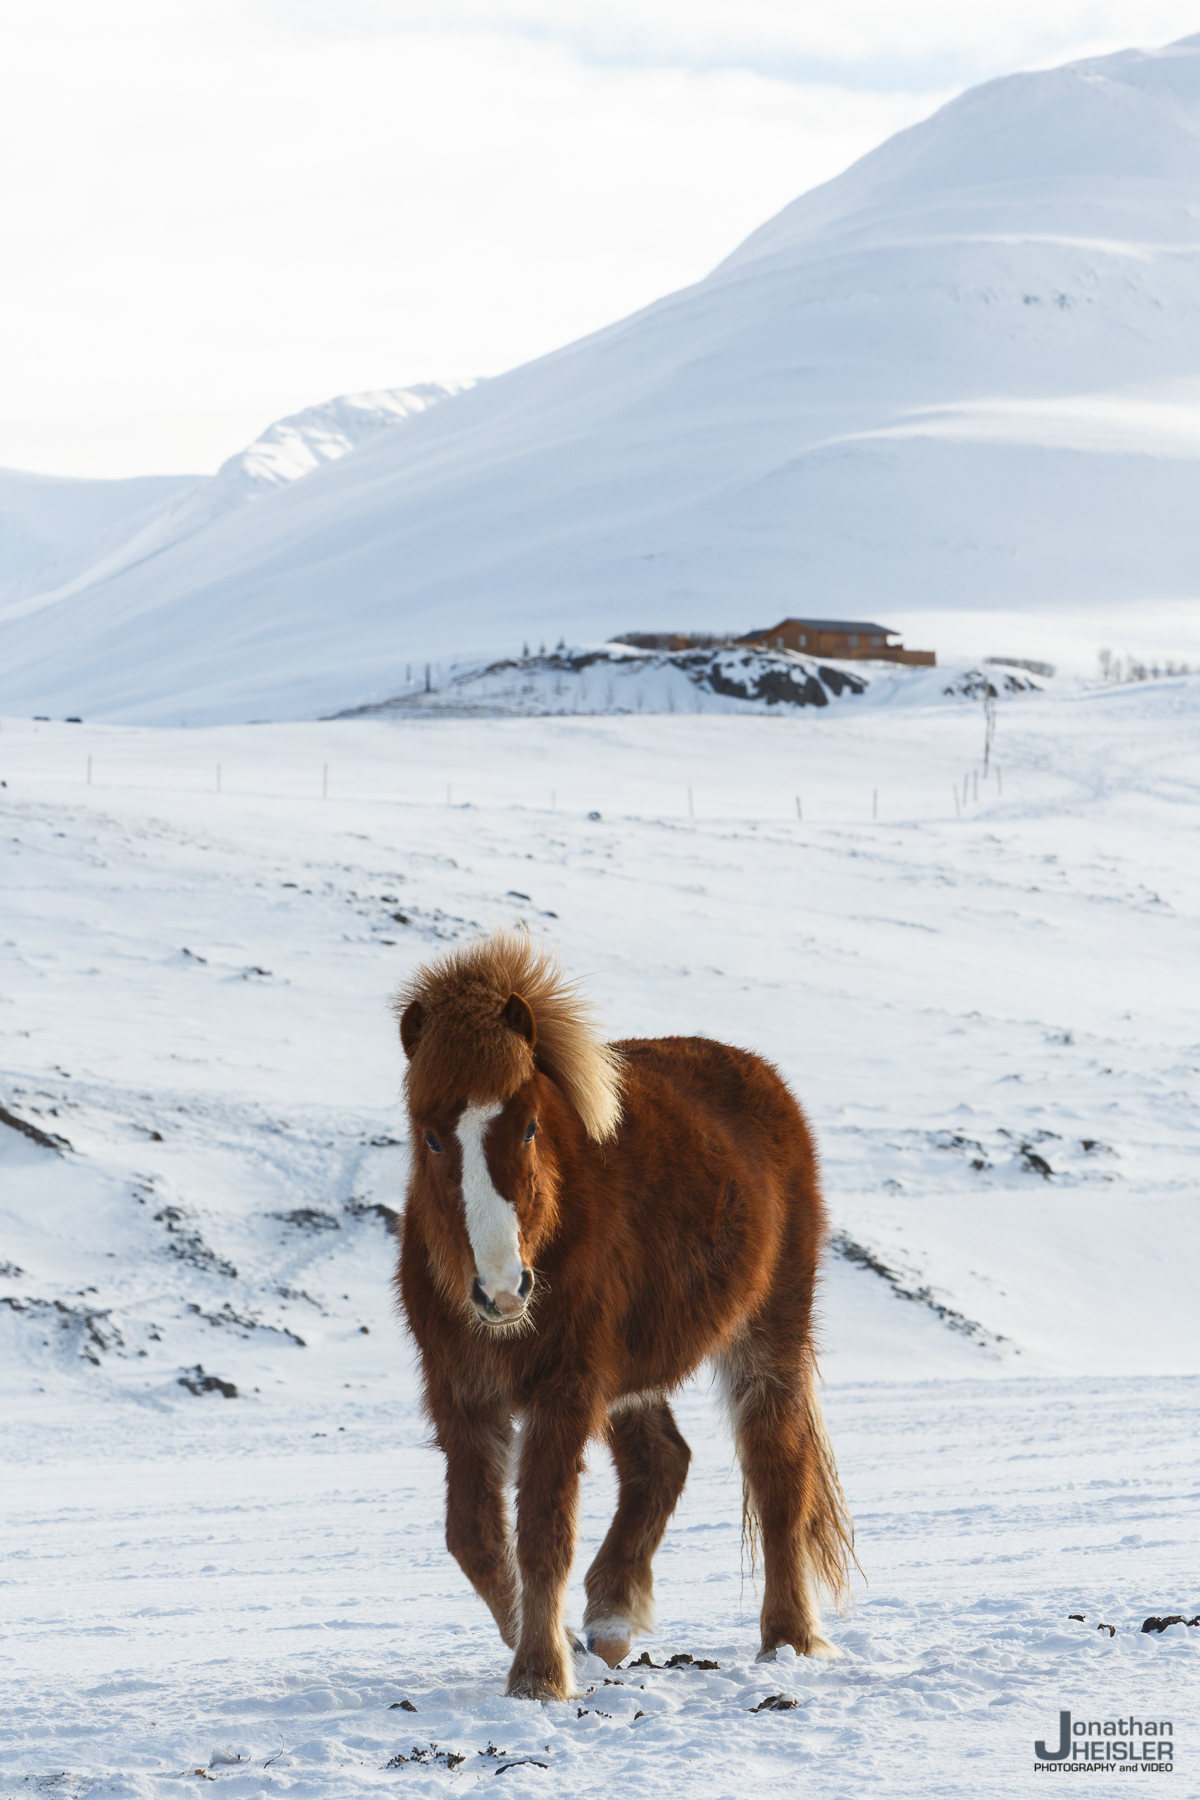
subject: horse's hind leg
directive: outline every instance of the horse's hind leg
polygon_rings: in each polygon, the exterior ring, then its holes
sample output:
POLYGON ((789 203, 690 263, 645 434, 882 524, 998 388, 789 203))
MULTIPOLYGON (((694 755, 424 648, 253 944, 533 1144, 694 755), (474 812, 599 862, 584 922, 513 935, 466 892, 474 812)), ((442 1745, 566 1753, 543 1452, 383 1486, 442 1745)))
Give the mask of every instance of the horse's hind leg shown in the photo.
POLYGON ((677 1429, 670 1407, 662 1401, 625 1407, 610 1417, 607 1434, 619 1481, 618 1505, 610 1530, 585 1579, 587 1601, 584 1624, 588 1647, 614 1667, 627 1655, 634 1635, 653 1630, 652 1560, 682 1491, 690 1462, 690 1450, 677 1429))
POLYGON ((823 1635, 816 1590, 823 1583, 839 1600, 846 1587, 846 1564, 853 1554, 851 1528, 815 1394, 812 1356, 773 1358, 765 1341, 744 1345, 723 1360, 723 1376, 745 1483, 747 1526, 760 1537, 764 1568, 760 1660, 787 1643, 802 1655, 833 1656, 838 1653, 823 1635))

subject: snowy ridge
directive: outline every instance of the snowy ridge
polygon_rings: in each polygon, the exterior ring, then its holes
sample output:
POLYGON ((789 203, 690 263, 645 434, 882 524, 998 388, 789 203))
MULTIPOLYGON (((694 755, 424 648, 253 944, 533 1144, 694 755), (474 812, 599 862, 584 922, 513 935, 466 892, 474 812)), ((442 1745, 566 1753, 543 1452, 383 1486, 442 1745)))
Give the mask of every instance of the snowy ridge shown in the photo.
POLYGON ((312 473, 324 462, 335 461, 384 430, 476 385, 472 379, 453 383, 421 383, 409 387, 342 395, 274 423, 244 451, 226 461, 213 478, 210 491, 217 498, 214 512, 312 473))
MULTIPOLYGON (((225 461, 211 478, 161 478, 161 487, 180 489, 132 532, 119 535, 113 547, 105 549, 103 539, 83 544, 84 553, 91 551, 87 564, 65 581, 48 582, 44 574, 24 604, 0 611, 0 618, 25 616, 70 595, 103 582, 206 529, 216 521, 337 460, 384 431, 475 385, 474 380, 446 383, 421 383, 408 387, 339 396, 271 424, 250 446, 225 461)), ((115 489, 132 483, 71 483, 79 489, 115 489)), ((0 565, 7 573, 15 559, 6 544, 0 550, 0 565)), ((110 527, 108 539, 118 534, 110 527)))

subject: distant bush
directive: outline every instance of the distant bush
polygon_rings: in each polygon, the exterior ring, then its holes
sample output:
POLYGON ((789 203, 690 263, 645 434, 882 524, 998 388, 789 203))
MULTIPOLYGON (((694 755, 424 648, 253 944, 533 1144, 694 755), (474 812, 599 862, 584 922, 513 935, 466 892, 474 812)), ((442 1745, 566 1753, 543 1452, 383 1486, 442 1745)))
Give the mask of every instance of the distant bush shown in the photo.
POLYGON ((1102 679, 1114 683, 1142 681, 1189 674, 1196 672, 1188 662, 1169 658, 1162 662, 1147 663, 1127 653, 1124 658, 1113 656, 1111 650, 1104 648, 1097 653, 1102 679))

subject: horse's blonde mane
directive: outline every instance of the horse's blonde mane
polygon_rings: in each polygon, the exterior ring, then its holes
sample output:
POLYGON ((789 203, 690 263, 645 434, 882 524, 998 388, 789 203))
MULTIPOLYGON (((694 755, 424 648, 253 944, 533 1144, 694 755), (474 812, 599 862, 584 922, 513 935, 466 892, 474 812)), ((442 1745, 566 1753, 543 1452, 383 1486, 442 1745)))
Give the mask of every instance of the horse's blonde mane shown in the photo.
POLYGON ((567 978, 554 952, 520 929, 497 929, 419 969, 397 994, 394 1005, 398 1018, 415 1000, 426 1018, 410 1069, 410 1083, 443 1085, 449 1074, 449 1044, 435 1046, 440 1022, 461 1053, 477 1064, 480 1078, 500 1081, 509 1096, 539 1067, 560 1087, 592 1140, 603 1143, 614 1135, 621 1116, 620 1057, 600 1036, 593 1008, 580 991, 579 982, 567 978), (500 1016, 513 993, 519 994, 531 1008, 536 1028, 536 1050, 530 1055, 527 1045, 500 1016))

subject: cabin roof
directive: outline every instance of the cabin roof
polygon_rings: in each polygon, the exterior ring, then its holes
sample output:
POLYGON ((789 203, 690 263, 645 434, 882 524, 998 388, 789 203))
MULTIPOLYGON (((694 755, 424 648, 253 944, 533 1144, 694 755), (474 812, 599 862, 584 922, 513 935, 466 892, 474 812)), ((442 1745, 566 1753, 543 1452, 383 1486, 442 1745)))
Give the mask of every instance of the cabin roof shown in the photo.
POLYGON ((793 625, 816 631, 890 635, 899 635, 896 630, 879 624, 854 620, 799 618, 789 616, 772 627, 756 628, 744 635, 749 636, 765 635, 789 625, 793 625))

